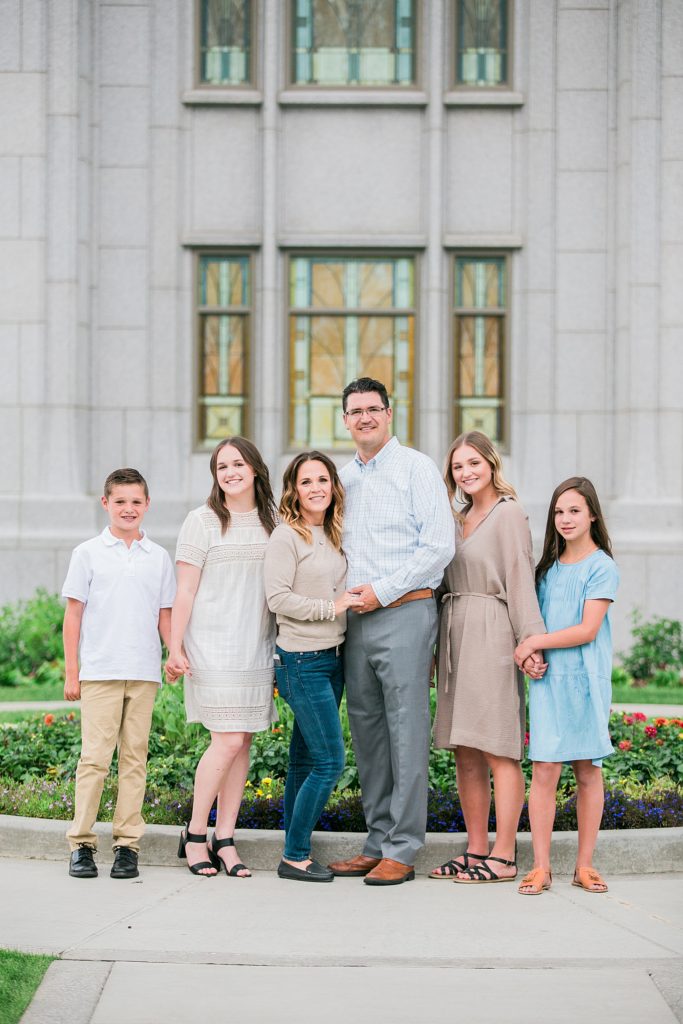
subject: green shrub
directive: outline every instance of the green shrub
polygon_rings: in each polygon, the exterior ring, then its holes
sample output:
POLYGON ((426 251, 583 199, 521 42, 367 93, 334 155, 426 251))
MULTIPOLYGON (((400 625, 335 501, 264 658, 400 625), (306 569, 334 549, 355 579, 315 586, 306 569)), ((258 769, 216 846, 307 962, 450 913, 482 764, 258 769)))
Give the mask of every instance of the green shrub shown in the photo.
POLYGON ((635 680, 643 682, 654 681, 656 675, 661 669, 667 672, 663 685, 678 685, 683 669, 683 624, 678 620, 655 617, 648 621, 643 621, 639 612, 635 611, 632 616, 633 622, 632 632, 634 642, 629 652, 620 657, 624 668, 635 680), (676 682, 672 684, 673 675, 668 672, 676 674, 676 682))
POLYGON ((64 609, 57 595, 49 594, 45 589, 38 589, 34 597, 29 600, 6 605, 0 611, 0 685, 16 685, 31 676, 37 683, 53 681, 57 674, 61 679, 63 670, 61 664, 63 658, 62 627, 64 609))
POLYGON ((613 686, 629 686, 633 684, 633 678, 625 668, 618 666, 614 666, 612 670, 611 681, 613 686))

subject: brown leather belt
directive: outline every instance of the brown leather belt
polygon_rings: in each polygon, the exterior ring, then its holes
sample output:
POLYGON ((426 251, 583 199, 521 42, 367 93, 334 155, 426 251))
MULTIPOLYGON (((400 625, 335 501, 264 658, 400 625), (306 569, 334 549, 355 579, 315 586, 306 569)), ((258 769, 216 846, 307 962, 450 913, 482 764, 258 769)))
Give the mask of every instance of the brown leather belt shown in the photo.
POLYGON ((407 603, 418 600, 422 600, 434 597, 434 593, 432 589, 421 589, 408 592, 389 604, 382 607, 389 608, 395 608, 407 603))

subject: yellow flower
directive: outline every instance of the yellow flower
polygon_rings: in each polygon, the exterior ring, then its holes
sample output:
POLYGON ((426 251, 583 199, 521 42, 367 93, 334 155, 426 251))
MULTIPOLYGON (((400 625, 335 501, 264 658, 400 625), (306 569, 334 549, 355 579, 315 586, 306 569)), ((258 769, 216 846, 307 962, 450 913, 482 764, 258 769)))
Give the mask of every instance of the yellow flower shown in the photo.
POLYGON ((245 788, 252 788, 252 785, 251 781, 247 780, 245 784, 245 788))
POLYGON ((272 798, 272 794, 268 793, 270 794, 266 794, 265 797, 266 800, 271 800, 272 798))
POLYGON ((260 797, 261 796, 263 796, 263 792, 260 788, 256 790, 256 795, 260 797))
POLYGON ((683 732, 681 732, 678 737, 680 739, 678 740, 683 740, 683 732))
POLYGON ((264 786, 270 786, 272 783, 272 779, 269 777, 266 777, 262 778, 261 783, 264 786))

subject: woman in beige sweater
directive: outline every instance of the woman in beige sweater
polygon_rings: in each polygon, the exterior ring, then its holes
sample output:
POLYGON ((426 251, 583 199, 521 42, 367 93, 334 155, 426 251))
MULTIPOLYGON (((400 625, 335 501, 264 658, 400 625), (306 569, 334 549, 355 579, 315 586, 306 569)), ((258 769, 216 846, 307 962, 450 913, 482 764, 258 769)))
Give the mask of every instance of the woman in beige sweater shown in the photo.
POLYGON ((266 596, 270 610, 276 613, 278 633, 275 661, 277 689, 295 713, 285 792, 285 851, 277 872, 281 878, 318 882, 333 881, 333 872, 310 857, 311 833, 344 767, 345 753, 338 711, 344 684, 341 651, 346 625, 345 610, 359 601, 358 596, 345 591, 347 565, 340 543, 344 493, 333 462, 320 452, 314 451, 298 454, 284 472, 280 513, 282 521, 271 536, 265 555, 264 572, 266 596))
MULTIPOLYGON (((517 501, 513 488, 503 479, 501 458, 487 436, 477 430, 458 436, 447 456, 445 479, 450 497, 464 506, 456 515, 456 555, 446 570, 442 587, 438 652, 438 704, 434 730, 435 747, 454 750, 458 791, 468 834, 467 852, 458 860, 451 860, 432 871, 429 877, 471 883, 512 881, 516 875, 515 839, 525 791, 520 762, 524 755, 525 707, 523 674, 514 663, 514 649, 525 637, 545 631, 535 592, 533 555, 527 517, 517 501), (488 829, 493 775, 497 832, 494 846, 489 853, 488 829)), ((524 664, 530 676, 543 671, 540 656, 535 655, 524 664)))

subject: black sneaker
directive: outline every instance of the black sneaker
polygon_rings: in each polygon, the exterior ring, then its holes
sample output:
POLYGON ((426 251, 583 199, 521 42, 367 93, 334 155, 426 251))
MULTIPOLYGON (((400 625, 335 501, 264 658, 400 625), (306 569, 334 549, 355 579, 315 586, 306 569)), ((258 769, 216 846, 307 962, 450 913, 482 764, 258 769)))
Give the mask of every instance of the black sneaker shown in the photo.
POLYGON ((138 866, 138 855, 136 851, 130 848, 118 846, 114 848, 114 860, 110 874, 112 878, 127 879, 138 877, 139 873, 138 866))
POLYGON ((69 875, 76 878, 92 878, 98 876, 98 870, 94 858, 94 852, 93 848, 87 845, 82 844, 70 854, 69 875))

